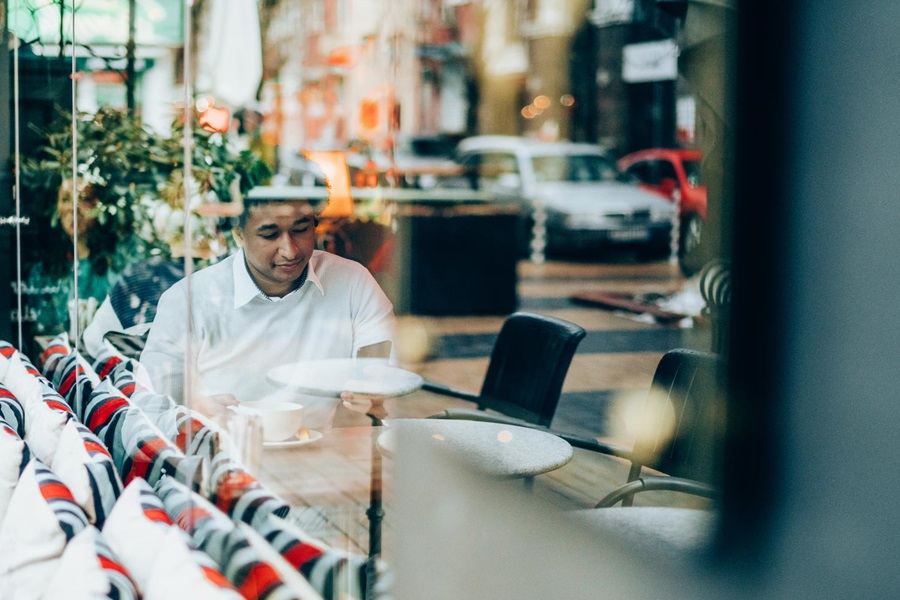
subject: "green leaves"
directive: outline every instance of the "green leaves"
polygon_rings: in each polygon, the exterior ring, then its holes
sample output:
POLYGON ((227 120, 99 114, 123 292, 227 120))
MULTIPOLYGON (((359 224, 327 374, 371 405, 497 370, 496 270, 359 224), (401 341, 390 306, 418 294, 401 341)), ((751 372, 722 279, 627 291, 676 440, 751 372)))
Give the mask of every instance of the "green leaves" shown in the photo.
MULTIPOLYGON (((92 114, 79 112, 75 119, 77 130, 77 171, 81 184, 93 184, 96 190, 97 207, 93 210, 96 220, 87 233, 92 258, 106 258, 117 270, 125 263, 161 253, 168 254, 170 237, 162 235, 153 225, 154 214, 163 202, 176 211, 184 206, 184 127, 183 118, 176 118, 169 133, 157 133, 144 126, 140 118, 109 107, 104 107, 92 114), (123 248, 128 248, 128 255, 123 255, 123 248)), ((271 170, 259 156, 252 152, 234 150, 226 135, 206 133, 193 118, 192 173, 194 184, 191 195, 191 205, 212 202, 231 202, 235 179, 242 194, 271 177, 271 170)), ((61 111, 45 131, 36 128, 45 142, 32 156, 22 161, 22 182, 29 195, 32 208, 49 217, 54 227, 58 227, 57 194, 63 181, 72 178, 73 123, 72 114, 61 111)), ((66 257, 44 252, 37 258, 42 262, 64 261, 66 257)), ((204 234, 216 230, 213 225, 203 230, 204 234)))

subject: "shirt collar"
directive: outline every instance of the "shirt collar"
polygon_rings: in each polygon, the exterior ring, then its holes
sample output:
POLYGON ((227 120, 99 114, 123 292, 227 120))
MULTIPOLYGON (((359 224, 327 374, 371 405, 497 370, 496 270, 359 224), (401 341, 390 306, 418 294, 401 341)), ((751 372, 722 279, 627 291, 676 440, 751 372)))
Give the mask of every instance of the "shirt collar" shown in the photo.
MULTIPOLYGON (((257 296, 268 299, 259 289, 251 277, 247 269, 243 250, 239 250, 233 257, 232 269, 234 284, 234 293, 233 308, 237 309, 250 302, 253 298, 257 296)), ((321 282, 315 272, 313 265, 314 261, 310 259, 307 269, 307 281, 312 281, 314 285, 318 288, 321 294, 324 295, 324 290, 321 282)), ((285 298, 293 294, 300 289, 290 293, 285 298)), ((314 251, 313 256, 314 258, 318 251, 314 251)))

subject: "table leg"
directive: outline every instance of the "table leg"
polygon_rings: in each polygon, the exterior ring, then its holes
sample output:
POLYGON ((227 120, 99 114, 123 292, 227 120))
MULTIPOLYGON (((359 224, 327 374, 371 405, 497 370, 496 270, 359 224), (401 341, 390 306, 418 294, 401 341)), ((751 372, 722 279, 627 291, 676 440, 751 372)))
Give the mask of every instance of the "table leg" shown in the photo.
POLYGON ((380 432, 377 428, 383 425, 383 420, 374 414, 368 413, 374 427, 372 431, 371 456, 370 494, 370 504, 366 512, 369 522, 369 545, 367 571, 367 583, 366 598, 374 598, 374 587, 377 576, 377 567, 376 563, 381 553, 381 527, 384 514, 382 506, 382 457, 377 447, 377 439, 380 432))
MULTIPOLYGON (((373 428, 372 439, 370 490, 370 504, 366 513, 369 520, 369 557, 373 558, 381 554, 381 524, 384 514, 382 507, 382 457, 378 450, 376 441, 380 431, 373 428)), ((375 428, 383 425, 382 420, 373 415, 369 415, 375 428)))

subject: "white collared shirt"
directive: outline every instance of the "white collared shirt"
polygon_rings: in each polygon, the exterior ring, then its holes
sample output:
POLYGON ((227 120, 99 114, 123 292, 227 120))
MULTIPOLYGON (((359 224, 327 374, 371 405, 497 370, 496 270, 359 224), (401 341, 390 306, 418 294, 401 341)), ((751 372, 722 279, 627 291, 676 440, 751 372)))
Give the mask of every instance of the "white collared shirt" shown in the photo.
MULTIPOLYGON (((316 249, 310 260, 306 280, 299 288, 282 298, 269 298, 260 291, 248 273, 242 251, 195 273, 192 278, 192 353, 196 360, 197 393, 211 394, 230 393, 242 402, 287 399, 291 392, 269 382, 267 374, 273 367, 313 359, 355 357, 360 348, 393 339, 395 321, 392 305, 367 269, 358 263, 316 249)), ((182 279, 160 297, 156 316, 140 361, 149 372, 157 392, 169 394, 179 402, 182 398, 187 315, 186 281, 182 279)))

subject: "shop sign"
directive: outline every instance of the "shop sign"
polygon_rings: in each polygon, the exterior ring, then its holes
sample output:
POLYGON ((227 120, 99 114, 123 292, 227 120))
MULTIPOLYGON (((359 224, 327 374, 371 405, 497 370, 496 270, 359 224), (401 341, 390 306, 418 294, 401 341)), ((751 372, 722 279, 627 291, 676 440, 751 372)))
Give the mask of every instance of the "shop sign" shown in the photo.
POLYGON ((673 40, 656 41, 625 45, 623 49, 623 58, 622 77, 623 81, 631 83, 672 80, 677 78, 677 64, 678 48, 673 40))
POLYGON ((588 14, 589 21, 595 26, 600 27, 631 23, 633 19, 634 5, 634 0, 596 0, 595 7, 588 14))

